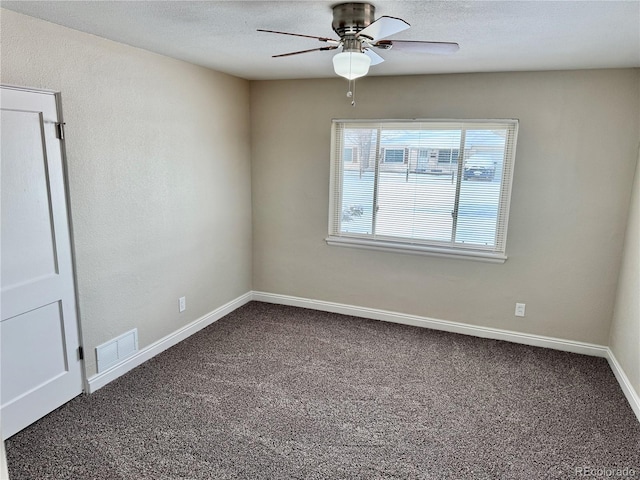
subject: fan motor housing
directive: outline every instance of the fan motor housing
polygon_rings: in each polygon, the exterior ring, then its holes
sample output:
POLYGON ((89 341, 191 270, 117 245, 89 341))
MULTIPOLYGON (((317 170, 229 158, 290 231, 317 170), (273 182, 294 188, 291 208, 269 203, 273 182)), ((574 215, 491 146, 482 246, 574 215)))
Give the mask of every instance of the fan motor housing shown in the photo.
POLYGON ((333 17, 332 28, 341 38, 348 35, 355 35, 375 21, 375 7, 367 3, 344 3, 333 6, 333 17))

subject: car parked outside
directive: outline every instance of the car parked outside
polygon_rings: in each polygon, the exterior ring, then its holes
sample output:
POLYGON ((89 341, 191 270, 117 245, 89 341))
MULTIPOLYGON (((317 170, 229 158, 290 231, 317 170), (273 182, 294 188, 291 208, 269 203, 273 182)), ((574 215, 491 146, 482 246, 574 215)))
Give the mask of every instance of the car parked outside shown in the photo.
POLYGON ((465 163, 463 174, 464 180, 478 179, 479 180, 487 180, 492 181, 495 175, 496 167, 494 162, 487 158, 477 157, 470 157, 465 163))

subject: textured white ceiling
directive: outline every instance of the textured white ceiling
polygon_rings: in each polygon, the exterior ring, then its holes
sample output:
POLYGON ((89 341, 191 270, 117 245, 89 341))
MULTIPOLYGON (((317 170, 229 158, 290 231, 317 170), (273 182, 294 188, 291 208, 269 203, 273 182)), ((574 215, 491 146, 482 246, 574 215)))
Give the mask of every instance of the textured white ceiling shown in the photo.
MULTIPOLYGON (((439 73, 640 67, 640 0, 618 1, 412 1, 372 1, 376 8, 376 18, 386 15, 402 18, 412 24, 410 29, 390 38, 409 40, 452 41, 460 44, 460 51, 451 56, 423 55, 396 51, 379 52, 387 61, 371 68, 370 75, 397 75, 439 73)), ((315 40, 256 32, 260 28, 336 38, 331 28, 332 6, 341 2, 321 0, 305 1, 2 1, 2 7, 82 31, 249 79, 321 78, 334 76, 331 61, 334 52, 326 51, 274 59, 271 55, 323 46, 315 40)))

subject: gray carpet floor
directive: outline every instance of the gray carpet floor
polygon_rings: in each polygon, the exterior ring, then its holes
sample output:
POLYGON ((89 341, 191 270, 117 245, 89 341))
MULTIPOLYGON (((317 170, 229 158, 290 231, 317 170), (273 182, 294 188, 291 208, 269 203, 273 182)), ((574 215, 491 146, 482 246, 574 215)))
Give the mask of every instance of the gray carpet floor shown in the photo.
POLYGON ((606 468, 640 477, 640 425, 604 359, 296 308, 252 302, 90 395, 82 395, 6 441, 11 480, 30 479, 380 479, 557 479, 582 478, 579 468, 606 468))

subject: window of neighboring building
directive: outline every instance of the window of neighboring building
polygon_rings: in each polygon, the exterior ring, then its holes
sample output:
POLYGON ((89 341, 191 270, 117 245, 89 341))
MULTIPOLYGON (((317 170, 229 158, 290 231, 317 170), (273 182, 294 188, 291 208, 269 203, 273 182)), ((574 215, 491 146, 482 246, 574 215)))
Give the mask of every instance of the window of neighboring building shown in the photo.
POLYGON ((456 163, 459 153, 459 149, 438 149, 438 163, 443 164, 452 164, 456 163))
POLYGON ((384 148, 382 157, 384 163, 388 163, 401 164, 405 162, 405 149, 384 148))
POLYGON ((346 163, 352 163, 356 161, 355 150, 357 149, 354 147, 345 147, 343 151, 343 161, 346 163))
POLYGON ((502 262, 506 259, 507 226, 518 124, 517 120, 450 121, 446 120, 368 121, 333 121, 332 138, 333 143, 329 231, 328 244, 388 250, 398 250, 429 254, 463 256, 502 262), (356 171, 343 168, 345 151, 360 149, 370 160, 356 171), (443 169, 445 162, 452 167, 443 169))

